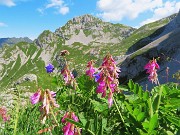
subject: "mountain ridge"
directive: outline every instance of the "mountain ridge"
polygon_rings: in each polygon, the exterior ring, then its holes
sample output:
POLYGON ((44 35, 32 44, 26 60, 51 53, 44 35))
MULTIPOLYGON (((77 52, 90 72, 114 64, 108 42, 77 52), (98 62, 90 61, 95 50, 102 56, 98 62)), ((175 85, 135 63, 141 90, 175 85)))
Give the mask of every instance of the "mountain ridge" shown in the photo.
POLYGON ((12 37, 13 38, 7 37, 9 38, 0 38, 0 47, 1 47, 6 44, 8 45, 12 45, 17 43, 22 42, 32 43, 33 41, 27 37, 18 37, 20 38, 12 37))
POLYGON ((45 73, 44 67, 49 63, 53 63, 54 65, 58 67, 60 62, 59 53, 60 51, 66 49, 71 53, 68 57, 70 61, 70 65, 73 69, 77 69, 79 73, 85 71, 86 64, 89 60, 93 59, 97 60, 96 65, 100 64, 103 57, 109 52, 114 56, 115 60, 120 60, 124 58, 129 47, 133 46, 134 43, 152 34, 152 33, 168 23, 170 21, 168 18, 164 20, 166 21, 154 22, 157 27, 149 27, 147 25, 138 29, 137 30, 131 27, 118 24, 114 24, 106 22, 102 22, 102 20, 94 18, 91 16, 85 15, 85 18, 82 17, 69 20, 64 26, 59 28, 54 32, 47 30, 41 33, 37 39, 32 43, 27 43, 21 42, 16 44, 12 46, 5 46, 0 49, 0 76, 1 74, 0 83, 1 87, 11 87, 18 82, 24 83, 28 83, 28 85, 32 87, 29 89, 39 86, 48 86, 43 81, 48 80, 48 76, 45 73), (83 42, 79 42, 78 40, 71 42, 73 44, 66 44, 73 36, 77 36, 80 32, 84 34, 83 36, 88 37, 90 36, 93 37, 93 33, 99 34, 90 42, 86 44, 83 42), (97 39, 108 32, 112 37, 111 38, 119 39, 117 43, 110 40, 112 42, 101 42, 97 39), (29 81, 29 84, 26 80, 22 80, 23 76, 29 76, 25 74, 36 75, 37 81, 33 82, 29 81), (92 31, 92 33, 88 30, 93 30, 99 28, 98 30, 92 31), (100 24, 94 25, 94 23, 101 22, 100 24), (104 29, 108 27, 110 29, 104 29), (117 31, 121 29, 123 31, 117 31), (67 31, 64 34, 63 31, 67 31), (82 31, 85 29, 87 31, 82 31), (71 35, 68 37, 69 33, 71 35), (112 36, 117 35, 115 37, 112 36))

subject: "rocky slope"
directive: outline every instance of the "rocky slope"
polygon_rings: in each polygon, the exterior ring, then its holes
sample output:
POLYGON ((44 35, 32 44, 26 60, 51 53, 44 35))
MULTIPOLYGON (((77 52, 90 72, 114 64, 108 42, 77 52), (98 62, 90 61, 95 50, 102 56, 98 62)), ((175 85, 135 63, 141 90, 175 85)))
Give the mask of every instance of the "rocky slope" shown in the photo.
POLYGON ((113 24, 108 22, 104 22, 98 18, 96 18, 90 15, 83 15, 85 16, 76 17, 66 23, 65 26, 58 28, 55 32, 55 34, 61 37, 65 40, 65 45, 71 45, 75 42, 79 42, 85 45, 91 44, 92 45, 96 45, 105 44, 109 43, 114 44, 121 42, 124 38, 128 37, 135 29, 131 27, 120 24, 113 24))
MULTIPOLYGON (((139 40, 139 38, 136 38, 136 42, 128 48, 127 53, 128 54, 129 54, 136 51, 141 48, 152 42, 162 36, 173 30, 173 29, 178 26, 174 26, 176 25, 172 22, 174 22, 174 18, 178 15, 176 14, 174 14, 165 18, 162 18, 162 19, 155 22, 153 22, 149 24, 147 24, 136 30, 131 37, 137 37, 137 35, 141 35, 142 36, 139 40), (169 27, 173 27, 171 28, 166 28, 170 26, 169 25, 172 25, 169 27), (168 23, 171 22, 171 23, 167 25, 169 26, 166 25, 168 23)), ((128 38, 127 41, 129 40, 128 38)))
POLYGON ((161 68, 158 72, 159 76, 159 79, 160 83, 166 83, 167 81, 171 81, 176 82, 177 80, 171 76, 179 71, 180 69, 180 11, 177 16, 170 22, 167 25, 163 26, 163 29, 160 34, 159 34, 148 44, 134 52, 129 54, 120 65, 122 71, 119 78, 120 82, 127 82, 128 79, 133 79, 139 82, 145 86, 145 84, 148 84, 149 88, 153 85, 149 82, 148 82, 146 73, 144 69, 144 65, 150 60, 154 58, 157 58, 161 68), (169 69, 168 74, 168 79, 167 76, 166 71, 167 67, 169 69))

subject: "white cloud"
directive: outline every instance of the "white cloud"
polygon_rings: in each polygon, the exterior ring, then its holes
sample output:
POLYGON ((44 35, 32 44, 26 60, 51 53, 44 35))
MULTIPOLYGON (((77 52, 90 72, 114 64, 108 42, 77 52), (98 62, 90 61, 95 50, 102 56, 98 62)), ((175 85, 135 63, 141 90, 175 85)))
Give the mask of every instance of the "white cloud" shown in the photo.
POLYGON ((7 24, 6 24, 2 22, 0 22, 0 27, 7 27, 7 24))
POLYGON ((140 27, 141 26, 148 23, 156 21, 160 19, 168 16, 174 14, 172 13, 177 13, 180 9, 180 2, 172 1, 166 1, 161 7, 157 8, 154 10, 153 11, 153 16, 150 18, 140 23, 140 27))
POLYGON ((42 14, 44 13, 44 10, 51 8, 53 8, 57 10, 55 11, 59 14, 65 15, 65 14, 69 13, 69 7, 68 7, 65 5, 63 0, 49 0, 49 3, 44 6, 46 7, 42 8, 38 8, 37 10, 42 14))
POLYGON ((46 8, 57 7, 61 7, 63 5, 64 1, 62 0, 50 0, 50 3, 46 5, 46 8))
POLYGON ((67 14, 69 11, 69 7, 63 6, 65 7, 61 7, 59 12, 63 15, 67 14))
POLYGON ((99 0, 97 3, 97 8, 102 12, 97 15, 101 17, 105 20, 108 21, 119 21, 123 19, 124 18, 134 19, 138 17, 139 15, 140 14, 146 11, 152 11, 156 8, 161 7, 163 3, 162 0, 99 0))
POLYGON ((16 5, 13 0, 0 0, 0 5, 4 5, 10 7, 11 7, 16 5))

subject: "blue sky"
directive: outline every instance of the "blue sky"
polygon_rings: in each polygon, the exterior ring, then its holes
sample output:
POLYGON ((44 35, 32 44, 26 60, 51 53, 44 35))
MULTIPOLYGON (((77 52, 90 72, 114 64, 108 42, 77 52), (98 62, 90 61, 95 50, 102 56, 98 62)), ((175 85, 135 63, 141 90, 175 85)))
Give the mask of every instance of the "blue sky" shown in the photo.
POLYGON ((50 30, 53 32, 58 28, 64 25, 66 22, 74 17, 86 14, 90 14, 100 18, 104 20, 104 21, 108 21, 114 23, 120 23, 134 27, 138 27, 150 22, 155 21, 159 19, 178 12, 180 8, 180 0, 0 0, 0 38, 9 37, 24 37, 26 36, 32 39, 37 38, 40 33, 45 30, 50 30))

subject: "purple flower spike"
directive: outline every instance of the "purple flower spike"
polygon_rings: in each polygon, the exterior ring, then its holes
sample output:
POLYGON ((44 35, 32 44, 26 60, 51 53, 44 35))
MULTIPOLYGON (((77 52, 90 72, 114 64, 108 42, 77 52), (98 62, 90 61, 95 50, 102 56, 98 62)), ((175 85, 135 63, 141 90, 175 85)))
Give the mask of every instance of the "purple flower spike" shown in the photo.
POLYGON ((45 68, 46 68, 46 72, 49 73, 53 72, 54 70, 54 66, 52 64, 48 64, 45 68))

